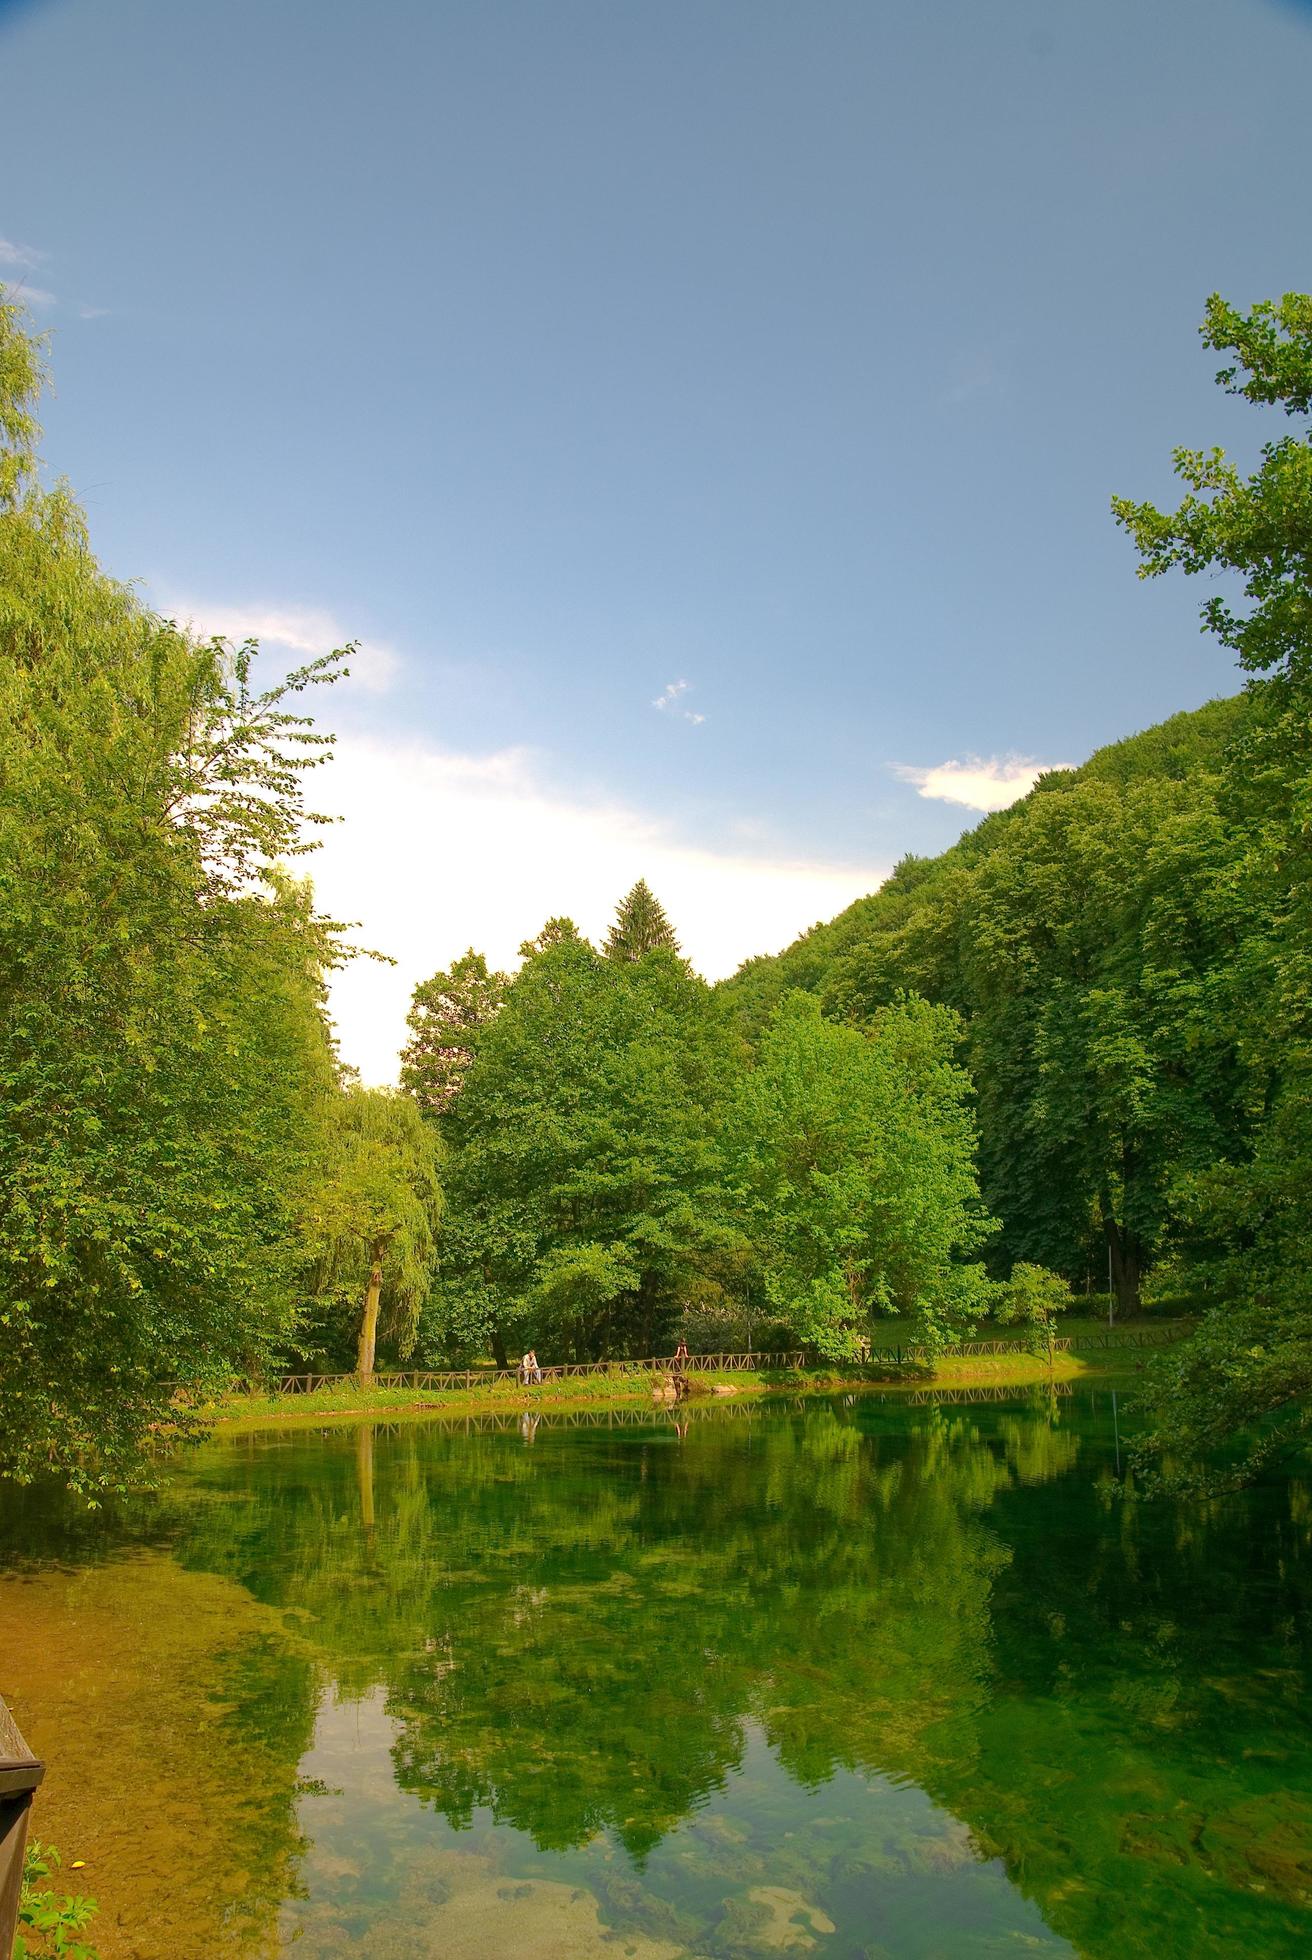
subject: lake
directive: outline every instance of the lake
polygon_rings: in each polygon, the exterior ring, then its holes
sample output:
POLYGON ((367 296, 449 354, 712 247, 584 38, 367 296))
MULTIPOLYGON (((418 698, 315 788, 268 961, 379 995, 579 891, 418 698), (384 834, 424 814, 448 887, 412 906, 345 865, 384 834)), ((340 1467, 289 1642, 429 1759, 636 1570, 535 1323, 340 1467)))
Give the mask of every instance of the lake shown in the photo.
POLYGON ((159 1492, 88 1515, 38 1491, 10 1493, 0 1506, 0 1691, 50 1769, 35 1828, 87 1867, 67 1876, 103 1901, 93 1930, 106 1960, 282 1953, 461 1960, 725 1960, 1019 1955, 1304 1956, 1312 1947, 1312 1493, 1287 1481, 1201 1504, 1146 1502, 1123 1485, 1127 1393, 1101 1384, 973 1402, 889 1394, 692 1408, 683 1414, 289 1430, 210 1442, 182 1457, 159 1492))

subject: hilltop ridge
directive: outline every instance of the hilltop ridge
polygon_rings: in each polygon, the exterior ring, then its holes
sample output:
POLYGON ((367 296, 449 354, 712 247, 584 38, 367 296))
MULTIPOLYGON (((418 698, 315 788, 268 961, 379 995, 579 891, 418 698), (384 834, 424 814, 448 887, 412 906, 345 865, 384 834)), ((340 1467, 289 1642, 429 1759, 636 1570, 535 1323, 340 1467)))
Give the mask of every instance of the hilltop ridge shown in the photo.
POLYGON ((1082 783, 1101 782, 1124 786, 1149 779, 1179 782, 1196 773, 1213 774, 1224 752, 1245 728, 1252 714, 1252 696, 1241 693, 1212 700, 1096 750, 1077 768, 1045 772, 1028 794, 1006 809, 987 815, 936 857, 906 854, 879 888, 854 902, 829 921, 819 921, 777 954, 753 956, 718 986, 747 1033, 756 1034, 784 995, 795 990, 824 994, 839 964, 869 939, 897 931, 915 913, 931 905, 936 891, 954 872, 975 867, 998 847, 1025 809, 1038 798, 1064 794, 1082 783))

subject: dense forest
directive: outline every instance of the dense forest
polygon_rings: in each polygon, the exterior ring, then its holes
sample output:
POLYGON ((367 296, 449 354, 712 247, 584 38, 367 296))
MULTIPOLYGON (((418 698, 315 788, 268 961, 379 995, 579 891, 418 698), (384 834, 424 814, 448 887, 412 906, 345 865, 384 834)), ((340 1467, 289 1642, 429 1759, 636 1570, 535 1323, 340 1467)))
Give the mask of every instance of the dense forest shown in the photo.
MULTIPOLYGON (((1248 1151, 1256 1090, 1241 1061, 1237 1003, 1222 996, 1236 978, 1234 954, 1259 925, 1233 883, 1236 840, 1227 821, 1225 771, 1254 722, 1255 697, 1243 695, 1186 714, 1100 752, 1079 770, 1050 772, 1024 800, 988 818, 937 859, 905 859, 884 886, 773 959, 752 960, 724 987, 748 1036, 796 989, 814 996, 827 1017, 857 1025, 910 991, 949 1005, 961 1016, 981 1127, 980 1169, 985 1200, 1001 1224, 990 1255, 1001 1264, 1028 1258, 1057 1268, 1084 1290, 1113 1288, 1119 1312, 1137 1312, 1143 1290, 1185 1284, 1180 1270, 1162 1271, 1181 1177, 1248 1151)), ((1202 1283, 1191 1263, 1188 1284, 1202 1283)))
POLYGON ((1122 1314, 1168 1299, 1203 1310, 1199 1334, 1158 1373, 1158 1448, 1188 1459, 1256 1424, 1258 1456, 1301 1436, 1312 1388, 1309 828, 1312 824, 1312 299, 1296 295, 1241 315, 1214 298, 1202 329, 1228 391, 1294 418, 1247 479, 1219 452, 1177 452, 1180 510, 1114 501, 1146 575, 1224 571, 1203 613, 1247 675, 1244 691, 1059 771, 934 860, 906 859, 880 891, 716 989, 694 974, 656 897, 638 882, 598 948, 567 919, 550 918, 504 975, 473 950, 416 989, 398 1090, 364 1087, 339 1063, 326 1010, 326 977, 352 950, 291 869, 314 840, 306 776, 332 749, 305 709, 306 693, 349 672, 349 648, 261 687, 253 647, 197 640, 102 571, 69 491, 42 487, 35 450, 43 351, 12 302, 0 310, 0 1473, 25 1478, 51 1466, 88 1491, 132 1476, 154 1426, 187 1422, 184 1404, 289 1360, 371 1372, 377 1355, 504 1359, 524 1341, 562 1359, 663 1352, 678 1332, 704 1345, 785 1339, 834 1362, 858 1358, 881 1316, 904 1314, 931 1346, 993 1318, 1043 1320, 1075 1292, 1111 1286, 1122 1314))

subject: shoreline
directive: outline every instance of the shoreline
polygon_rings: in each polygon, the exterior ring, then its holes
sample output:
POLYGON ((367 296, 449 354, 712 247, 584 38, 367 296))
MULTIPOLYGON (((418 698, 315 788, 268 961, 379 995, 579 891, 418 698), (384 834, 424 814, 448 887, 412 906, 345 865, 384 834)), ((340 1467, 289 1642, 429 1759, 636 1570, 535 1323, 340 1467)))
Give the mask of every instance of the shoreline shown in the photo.
MULTIPOLYGON (((429 1391, 400 1389, 315 1391, 305 1396, 235 1397, 200 1411, 211 1435, 235 1435, 369 1420, 421 1419, 425 1417, 474 1417, 536 1409, 563 1414, 647 1406, 656 1415, 682 1405, 657 1397, 640 1378, 599 1379, 585 1387, 578 1379, 530 1388, 511 1382, 474 1390, 429 1391)), ((912 1392, 980 1383, 1029 1387, 1051 1379, 1067 1381, 1114 1371, 1065 1352, 1050 1364, 1045 1357, 1028 1355, 948 1360, 933 1368, 807 1370, 770 1374, 723 1373, 698 1376, 706 1389, 687 1400, 701 1406, 775 1396, 880 1390, 912 1392)))

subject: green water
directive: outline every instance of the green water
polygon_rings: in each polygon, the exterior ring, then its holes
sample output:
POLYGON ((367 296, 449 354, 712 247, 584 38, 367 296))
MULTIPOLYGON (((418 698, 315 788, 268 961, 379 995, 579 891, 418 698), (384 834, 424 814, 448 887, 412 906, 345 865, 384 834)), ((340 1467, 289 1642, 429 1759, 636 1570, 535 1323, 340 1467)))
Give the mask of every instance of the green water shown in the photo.
MULTIPOLYGON (((247 1938, 257 1950, 326 1954, 741 1960, 751 1956, 1220 1955, 1305 1955, 1312 1947, 1312 1705, 1307 1693, 1312 1599, 1312 1502, 1302 1484, 1277 1483, 1205 1505, 1148 1503, 1123 1494, 1124 1400, 1104 1388, 960 1406, 875 1397, 731 1408, 603 1426, 402 1426, 268 1435, 211 1444, 186 1460, 155 1501, 80 1522, 30 1494, 0 1516, 19 1605, 43 1599, 68 1616, 127 1612, 97 1591, 116 1566, 154 1577, 134 1651, 160 1640, 174 1586, 226 1584, 201 1780, 237 1766, 247 1938)), ((54 1760, 58 1686, 36 1672, 23 1692, 54 1760)), ((173 1936, 187 1952, 240 1944, 231 1913, 224 1931, 173 1936)), ((167 1910, 167 1864, 178 1851, 160 1841, 152 1899, 167 1910)), ((136 1953, 129 1896, 108 1953, 136 1953)), ((141 1828, 167 1831, 167 1790, 141 1828)))

